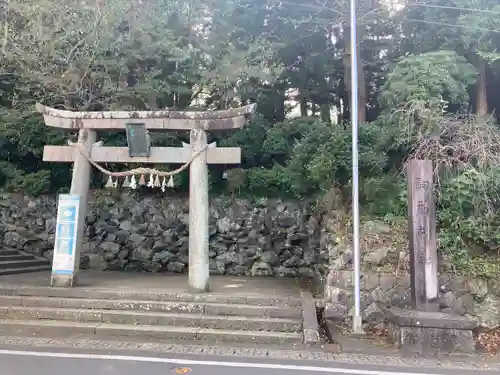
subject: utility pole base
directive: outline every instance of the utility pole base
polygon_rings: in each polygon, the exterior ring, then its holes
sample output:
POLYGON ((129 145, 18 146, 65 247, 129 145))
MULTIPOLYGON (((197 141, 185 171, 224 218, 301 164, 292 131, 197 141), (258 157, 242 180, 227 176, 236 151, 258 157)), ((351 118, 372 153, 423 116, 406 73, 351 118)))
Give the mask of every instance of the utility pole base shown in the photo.
POLYGON ((362 317, 360 316, 353 316, 353 323, 351 336, 361 337, 365 336, 365 333, 363 329, 362 321, 362 317))

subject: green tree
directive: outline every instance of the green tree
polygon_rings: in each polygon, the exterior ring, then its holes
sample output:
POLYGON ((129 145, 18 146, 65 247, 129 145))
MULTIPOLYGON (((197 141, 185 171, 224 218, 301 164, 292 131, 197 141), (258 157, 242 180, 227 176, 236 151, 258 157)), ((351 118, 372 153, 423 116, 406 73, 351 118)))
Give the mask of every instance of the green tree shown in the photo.
POLYGON ((490 65, 500 58, 497 30, 500 30, 500 20, 498 16, 500 7, 495 0, 447 0, 438 4, 419 3, 409 3, 407 7, 402 13, 406 48, 412 52, 428 52, 442 49, 447 50, 453 50, 473 64, 478 72, 476 84, 474 108, 478 116, 483 117, 489 113, 487 82, 490 75, 490 65))

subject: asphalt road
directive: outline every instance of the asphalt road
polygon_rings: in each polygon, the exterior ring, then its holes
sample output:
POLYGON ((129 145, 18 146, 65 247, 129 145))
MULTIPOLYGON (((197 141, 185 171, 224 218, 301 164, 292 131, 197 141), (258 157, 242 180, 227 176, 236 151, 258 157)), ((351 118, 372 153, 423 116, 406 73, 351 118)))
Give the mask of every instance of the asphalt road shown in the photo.
POLYGON ((389 366, 346 365, 332 364, 326 362, 296 361, 275 361, 241 360, 237 361, 220 359, 214 357, 206 358, 196 356, 179 358, 174 356, 156 357, 145 357, 87 353, 32 351, 0 350, 0 374, 25 375, 66 375, 162 375, 171 374, 216 375, 307 375, 323 373, 342 375, 487 375, 498 374, 498 371, 444 369, 440 368, 416 368, 389 366))

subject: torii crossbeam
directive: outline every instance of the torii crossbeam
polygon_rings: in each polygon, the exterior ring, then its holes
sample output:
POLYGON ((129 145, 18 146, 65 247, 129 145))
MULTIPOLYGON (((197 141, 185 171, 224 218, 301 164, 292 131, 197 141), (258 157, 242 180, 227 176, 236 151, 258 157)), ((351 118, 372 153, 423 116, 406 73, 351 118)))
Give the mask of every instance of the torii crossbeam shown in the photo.
MULTIPOLYGON (((209 291, 209 233, 208 164, 238 164, 241 160, 241 148, 217 148, 215 144, 207 145, 207 132, 240 129, 250 117, 255 114, 256 104, 249 105, 235 109, 209 112, 205 111, 121 111, 75 112, 56 109, 37 104, 36 109, 43 114, 46 125, 70 131, 78 131, 78 148, 71 146, 45 146, 43 160, 49 162, 65 162, 73 163, 73 168, 70 194, 81 197, 75 237, 76 245, 74 253, 71 258, 72 268, 69 272, 58 273, 53 266, 51 286, 70 287, 77 283, 80 257, 90 183, 91 164, 80 150, 85 150, 87 155, 96 163, 108 163, 183 164, 192 160, 190 167, 189 218, 189 288, 195 292, 209 291), (96 144, 99 131, 125 131, 128 123, 143 123, 148 131, 190 130, 190 144, 183 144, 183 147, 151 147, 148 157, 131 157, 127 147, 109 147, 96 144)), ((56 245, 53 253, 57 252, 56 245)))

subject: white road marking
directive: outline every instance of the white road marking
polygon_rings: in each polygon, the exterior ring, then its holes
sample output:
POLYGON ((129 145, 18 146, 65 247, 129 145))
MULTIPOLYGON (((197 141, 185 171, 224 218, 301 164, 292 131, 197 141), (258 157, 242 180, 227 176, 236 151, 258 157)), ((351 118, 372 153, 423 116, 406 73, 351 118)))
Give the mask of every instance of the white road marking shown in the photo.
POLYGON ((0 350, 0 355, 7 355, 28 356, 52 358, 77 359, 106 360, 158 363, 163 363, 181 365, 197 365, 227 367, 267 369, 288 370, 331 373, 357 375, 442 375, 444 374, 420 373, 408 371, 397 371, 397 372, 378 370, 368 370, 347 368, 343 368, 308 366, 275 364, 257 363, 214 361, 194 360, 170 358, 163 358, 136 356, 108 355, 92 354, 65 353, 49 352, 23 351, 6 350, 0 350))

